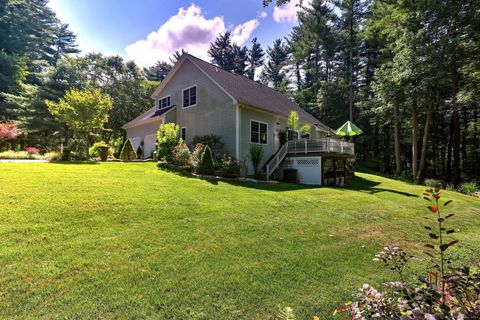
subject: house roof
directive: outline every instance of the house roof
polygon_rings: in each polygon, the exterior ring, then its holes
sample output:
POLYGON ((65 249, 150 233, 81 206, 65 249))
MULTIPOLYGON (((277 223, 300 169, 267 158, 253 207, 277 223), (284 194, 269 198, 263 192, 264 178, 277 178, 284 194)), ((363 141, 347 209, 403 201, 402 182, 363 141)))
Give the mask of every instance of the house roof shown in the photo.
MULTIPOLYGON (((178 61, 172 70, 162 82, 152 95, 152 99, 158 94, 174 75, 185 61, 188 60, 196 66, 230 96, 240 104, 283 116, 287 118, 292 110, 298 113, 300 121, 315 126, 319 129, 332 133, 335 133, 332 129, 322 123, 291 100, 277 91, 267 86, 243 76, 227 71, 222 68, 200 59, 189 54, 185 53, 178 61)), ((159 117, 155 107, 151 109, 124 125, 123 128, 131 127, 159 117)))
POLYGON ((156 110, 155 106, 140 115, 122 126, 124 129, 148 122, 158 120, 160 116, 174 108, 176 107, 174 106, 169 107, 161 110, 156 110))
POLYGON ((277 91, 267 86, 252 80, 244 76, 233 73, 193 56, 189 54, 185 54, 191 61, 241 104, 243 104, 276 114, 288 117, 291 111, 295 111, 299 114, 300 121, 311 125, 315 125, 321 129, 328 131, 334 131, 322 123, 291 100, 277 91))

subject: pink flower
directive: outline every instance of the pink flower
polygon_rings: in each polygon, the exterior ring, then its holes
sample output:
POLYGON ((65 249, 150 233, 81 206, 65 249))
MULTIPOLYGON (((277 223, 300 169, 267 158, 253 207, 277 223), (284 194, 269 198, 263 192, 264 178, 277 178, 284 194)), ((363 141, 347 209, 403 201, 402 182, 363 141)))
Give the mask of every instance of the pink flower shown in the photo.
POLYGON ((40 152, 40 150, 38 148, 34 147, 27 147, 26 150, 28 153, 35 153, 35 154, 40 152))

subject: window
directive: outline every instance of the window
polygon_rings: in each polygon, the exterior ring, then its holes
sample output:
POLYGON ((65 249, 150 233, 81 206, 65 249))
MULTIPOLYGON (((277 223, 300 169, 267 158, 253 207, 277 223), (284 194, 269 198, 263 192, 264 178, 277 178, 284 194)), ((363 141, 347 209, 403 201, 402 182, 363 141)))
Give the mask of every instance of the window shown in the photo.
POLYGON ((288 141, 297 140, 299 139, 299 133, 297 131, 291 130, 289 128, 288 133, 288 141))
POLYGON ((186 127, 182 127, 181 130, 181 138, 183 141, 184 143, 186 140, 186 127))
POLYGON ((183 107, 185 108, 187 107, 196 105, 196 101, 197 97, 196 92, 196 86, 193 86, 189 88, 183 90, 183 107))
POLYGON ((302 134, 302 139, 310 139, 310 132, 305 132, 303 133, 302 134))
POLYGON ((170 107, 170 96, 169 96, 162 98, 158 100, 158 109, 163 109, 169 107, 170 107))
POLYGON ((261 122, 253 120, 251 120, 251 143, 255 143, 266 144, 268 143, 267 139, 268 131, 268 127, 266 123, 261 122))

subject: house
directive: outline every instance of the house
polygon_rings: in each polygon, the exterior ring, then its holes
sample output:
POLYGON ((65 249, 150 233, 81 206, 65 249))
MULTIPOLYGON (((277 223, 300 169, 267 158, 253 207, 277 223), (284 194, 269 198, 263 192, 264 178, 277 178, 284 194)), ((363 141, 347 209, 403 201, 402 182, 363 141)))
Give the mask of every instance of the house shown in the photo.
POLYGON ((156 133, 160 124, 173 122, 179 125, 181 137, 189 146, 195 136, 214 134, 221 137, 225 153, 234 157, 239 161, 247 164, 249 175, 254 173, 249 157, 250 145, 255 144, 263 145, 264 155, 262 163, 268 177, 282 177, 283 168, 297 168, 300 182, 310 184, 323 184, 334 178, 334 183, 345 181, 347 159, 353 157, 353 144, 334 139, 334 131, 322 123, 285 96, 273 89, 240 75, 235 74, 188 54, 184 54, 151 96, 155 101, 155 106, 123 126, 135 149, 142 143, 145 157, 150 157, 155 149, 156 133), (311 125, 311 131, 300 137, 299 133, 288 129, 287 119, 291 111, 298 112, 300 123, 311 125), (289 141, 285 143, 287 136, 289 141))

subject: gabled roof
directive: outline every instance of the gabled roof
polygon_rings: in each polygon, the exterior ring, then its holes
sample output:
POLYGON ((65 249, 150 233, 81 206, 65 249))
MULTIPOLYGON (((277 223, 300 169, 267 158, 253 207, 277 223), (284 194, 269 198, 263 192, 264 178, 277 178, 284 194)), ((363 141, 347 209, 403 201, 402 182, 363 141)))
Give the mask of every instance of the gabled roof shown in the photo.
POLYGON ((121 127, 124 129, 131 127, 137 126, 137 125, 155 121, 159 119, 160 116, 174 108, 176 107, 174 106, 169 107, 161 110, 157 110, 155 106, 143 113, 139 116, 128 122, 124 125, 121 127))
POLYGON ((316 126, 326 131, 333 131, 299 106, 294 102, 279 92, 267 86, 252 80, 244 76, 233 73, 193 56, 189 54, 184 55, 213 80, 239 103, 243 104, 286 117, 288 117, 291 111, 296 111, 301 121, 308 124, 316 126))
MULTIPOLYGON (((300 121, 314 126, 318 129, 335 134, 333 130, 322 123, 291 100, 277 91, 267 86, 252 80, 244 76, 233 73, 198 58, 189 54, 185 53, 177 62, 164 80, 160 84, 152 95, 152 98, 159 94, 166 85, 174 76, 186 60, 191 62, 217 85, 229 96, 236 102, 251 107, 281 116, 288 117, 291 111, 295 111, 299 114, 300 121)), ((151 118, 158 117, 155 113, 155 106, 153 108, 123 126, 125 128, 134 126, 151 118)))

